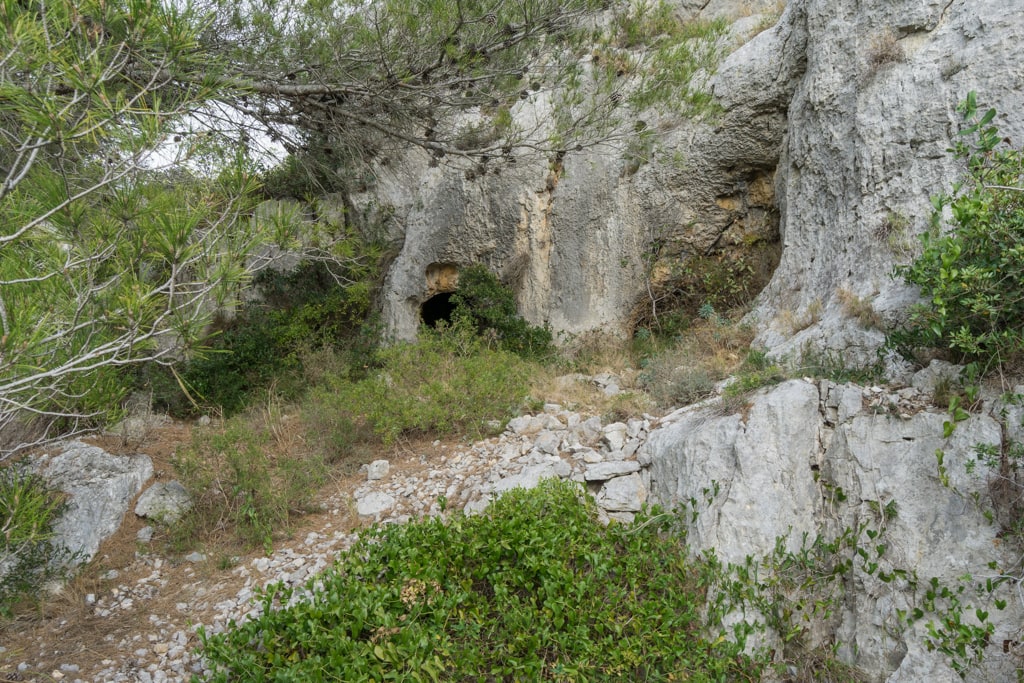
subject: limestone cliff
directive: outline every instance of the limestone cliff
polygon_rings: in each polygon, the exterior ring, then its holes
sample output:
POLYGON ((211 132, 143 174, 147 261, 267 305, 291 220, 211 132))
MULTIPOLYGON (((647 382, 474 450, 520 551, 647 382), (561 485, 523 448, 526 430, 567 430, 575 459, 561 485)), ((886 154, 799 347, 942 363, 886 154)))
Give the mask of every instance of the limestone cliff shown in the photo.
MULTIPOLYGON (((734 21, 731 40, 738 45, 721 64, 710 85, 723 111, 709 121, 660 121, 659 154, 638 164, 634 151, 612 146, 569 155, 556 170, 540 158, 505 167, 500 176, 467 177, 460 172, 430 167, 413 154, 395 171, 382 171, 375 189, 355 202, 388 207, 401 249, 388 274, 383 319, 397 338, 414 337, 421 304, 436 293, 426 273, 473 262, 485 262, 514 286, 523 316, 571 335, 597 329, 625 334, 659 267, 742 241, 781 239, 781 262, 751 315, 759 330, 757 343, 775 354, 795 356, 807 345, 844 352, 847 362, 871 362, 883 333, 859 325, 843 302, 859 297, 888 322, 900 319, 915 294, 890 277, 893 264, 910 259, 929 217, 929 196, 951 186, 960 170, 946 150, 957 131, 956 104, 972 89, 984 105, 998 108, 1001 131, 1017 142, 1024 132, 1024 73, 1018 57, 1024 34, 1024 16, 997 0, 792 0, 771 29, 780 4, 769 2, 680 2, 680 11, 695 16, 725 15, 734 21)), ((521 115, 542 116, 546 105, 541 96, 521 115)))
MULTIPOLYGON (((775 575, 789 576, 786 596, 806 598, 803 613, 794 608, 794 617, 806 630, 803 643, 776 640, 765 643, 781 654, 794 648, 836 645, 840 659, 857 667, 871 680, 892 683, 959 680, 952 658, 940 650, 954 643, 957 628, 945 629, 949 619, 977 625, 975 609, 984 610, 994 629, 979 657, 959 657, 966 680, 1012 680, 1020 663, 1022 606, 1013 578, 988 592, 988 580, 1016 576, 1019 556, 1012 543, 1002 541, 992 494, 999 488, 1000 472, 975 460, 975 444, 1005 445, 1020 436, 1022 410, 1006 406, 1004 426, 991 416, 1002 412, 998 403, 990 403, 944 438, 943 414, 921 402, 916 389, 890 390, 796 379, 753 396, 742 414, 723 414, 717 407, 689 407, 668 416, 652 431, 639 457, 650 464, 650 499, 669 507, 677 504, 693 511, 688 540, 694 552, 713 552, 724 561, 742 565, 747 558, 770 558, 760 575, 767 586, 772 555, 819 559, 811 572, 798 562, 785 567, 778 562, 775 575), (958 595, 960 609, 938 599, 931 610, 927 595, 932 580, 958 595), (814 549, 814 539, 832 540, 846 539, 819 556, 814 549), (844 556, 852 561, 839 580, 829 573, 844 556), (907 623, 915 608, 923 609, 919 618, 907 623), (929 622, 938 627, 939 635, 929 633, 929 622), (936 449, 942 449, 945 459, 937 462, 936 449)), ((747 611, 744 618, 758 620, 756 612, 747 611)))
MULTIPOLYGON (((884 320, 898 320, 915 294, 889 277, 893 264, 911 258, 930 214, 929 196, 950 188, 961 169, 947 152, 961 120, 954 109, 970 90, 977 91, 979 101, 998 110, 1001 131, 1019 145, 1024 139, 1024 70, 1020 62, 1020 47, 1024 34, 1024 14, 997 0, 898 0, 794 0, 776 31, 786 30, 799 37, 784 48, 800 45, 804 67, 787 105, 787 123, 776 176, 776 194, 781 216, 782 258, 774 278, 761 297, 756 313, 761 329, 757 342, 779 354, 796 354, 806 344, 846 352, 847 360, 871 361, 882 336, 877 330, 865 330, 849 317, 841 301, 843 290, 868 300, 884 320), (801 331, 785 324, 812 305, 821 307, 820 319, 801 331)), ((752 44, 734 57, 760 49, 752 44)))

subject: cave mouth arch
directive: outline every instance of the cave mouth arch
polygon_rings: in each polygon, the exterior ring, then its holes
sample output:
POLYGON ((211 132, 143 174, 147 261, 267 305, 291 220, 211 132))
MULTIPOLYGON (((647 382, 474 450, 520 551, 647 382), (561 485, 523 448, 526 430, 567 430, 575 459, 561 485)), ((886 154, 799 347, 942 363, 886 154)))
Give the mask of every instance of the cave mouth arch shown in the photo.
POLYGON ((454 292, 442 292, 432 296, 422 303, 420 307, 420 315, 422 323, 428 327, 437 328, 440 322, 451 323, 456 306, 452 298, 454 292))

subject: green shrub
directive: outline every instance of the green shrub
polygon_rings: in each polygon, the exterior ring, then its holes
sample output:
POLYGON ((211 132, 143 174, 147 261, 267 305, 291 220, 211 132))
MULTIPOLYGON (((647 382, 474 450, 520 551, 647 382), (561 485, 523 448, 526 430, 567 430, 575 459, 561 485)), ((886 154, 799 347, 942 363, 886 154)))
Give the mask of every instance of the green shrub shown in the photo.
POLYGON ((389 445, 402 435, 421 434, 443 435, 462 430, 477 435, 492 431, 491 420, 502 423, 518 411, 528 393, 531 368, 524 360, 508 351, 489 348, 463 319, 442 330, 423 330, 417 343, 397 344, 378 352, 377 359, 380 366, 372 375, 358 381, 342 377, 311 393, 306 402, 304 415, 316 439, 336 457, 357 442, 373 437, 389 445))
POLYGON ((485 339, 493 339, 500 348, 527 358, 539 358, 550 356, 554 350, 552 335, 549 329, 531 325, 518 314, 513 292, 501 283, 494 274, 481 265, 472 265, 460 271, 457 290, 451 298, 456 307, 452 318, 467 320, 485 339))
POLYGON ((523 681, 756 680, 764 664, 742 654, 742 645, 720 636, 720 611, 705 604, 705 593, 712 578, 702 560, 687 560, 682 529, 674 515, 659 515, 628 525, 599 525, 594 504, 574 483, 549 480, 533 491, 512 490, 478 517, 452 516, 447 522, 436 518, 399 526, 377 526, 366 532, 333 569, 300 588, 271 584, 263 595, 260 616, 217 636, 200 632, 203 654, 214 671, 209 681, 323 680, 472 681, 496 680, 523 681))
POLYGON ((968 177, 950 193, 933 198, 933 232, 923 235, 923 252, 912 264, 895 268, 895 273, 920 289, 925 302, 915 307, 905 328, 890 335, 890 342, 908 354, 922 348, 950 349, 960 359, 976 359, 988 368, 1019 355, 1024 345, 1024 186, 1024 155, 1020 149, 999 148, 1001 141, 993 124, 994 109, 979 116, 973 92, 958 108, 967 123, 952 151, 967 163, 968 177), (942 235, 938 229, 946 209, 952 217, 952 228, 942 235))
POLYGON ((325 480, 326 468, 321 458, 302 451, 297 443, 281 444, 283 434, 280 416, 265 415, 264 425, 247 415, 239 415, 220 426, 194 430, 191 443, 176 453, 173 463, 176 474, 193 498, 194 505, 171 529, 172 541, 180 547, 190 547, 210 533, 228 531, 247 546, 262 546, 269 551, 274 538, 288 532, 295 515, 312 509, 314 493, 325 480))
POLYGON ((332 349, 342 357, 354 374, 363 375, 377 337, 375 328, 367 322, 371 304, 371 270, 347 274, 360 278, 348 284, 341 285, 329 266, 321 262, 306 262, 290 273, 262 271, 253 282, 259 301, 242 307, 232 320, 221 322, 201 353, 184 365, 177 376, 166 369, 146 367, 140 382, 152 390, 156 406, 174 415, 186 415, 196 410, 182 391, 182 384, 201 407, 217 407, 229 416, 243 409, 254 396, 271 385, 284 396, 294 398, 305 389, 304 379, 316 372, 307 372, 305 361, 321 348, 332 349))
POLYGON ((725 387, 724 394, 726 400, 744 396, 760 388, 777 384, 786 380, 786 374, 782 368, 769 360, 764 352, 756 350, 751 350, 735 375, 734 381, 725 387))
POLYGON ((53 526, 65 509, 64 496, 52 489, 41 477, 18 465, 13 465, 0 469, 0 590, 0 615, 6 615, 19 597, 33 597, 45 582, 60 575, 62 562, 67 558, 67 550, 54 544, 53 526))

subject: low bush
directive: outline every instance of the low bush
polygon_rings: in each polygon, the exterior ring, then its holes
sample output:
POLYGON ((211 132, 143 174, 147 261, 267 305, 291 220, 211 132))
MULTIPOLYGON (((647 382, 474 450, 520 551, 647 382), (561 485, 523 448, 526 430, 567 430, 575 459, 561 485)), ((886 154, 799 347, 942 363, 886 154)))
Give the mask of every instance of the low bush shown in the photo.
POLYGON ((483 681, 757 680, 764 664, 743 654, 743 645, 721 636, 721 610, 705 602, 706 592, 714 579, 707 563, 687 559, 681 525, 674 515, 641 516, 633 525, 599 525, 594 504, 574 483, 549 480, 533 491, 512 490, 477 517, 455 514, 447 521, 436 518, 399 526, 375 527, 365 533, 332 570, 301 587, 270 585, 263 594, 260 615, 217 636, 200 632, 204 656, 214 671, 209 681, 324 680, 483 681))
POLYGON ((67 550, 54 543, 53 526, 65 509, 64 496, 52 489, 43 478, 18 465, 12 465, 0 469, 0 591, 0 616, 9 616, 9 611, 19 599, 34 597, 45 582, 58 577, 62 572, 62 560, 67 559, 67 550))
POLYGON ((325 348, 334 352, 355 375, 365 374, 365 367, 370 365, 377 331, 366 322, 371 303, 370 273, 363 273, 361 281, 340 285, 328 265, 320 262, 306 262, 290 273, 263 271, 253 282, 257 300, 242 307, 233 319, 220 322, 206 341, 206 346, 176 374, 165 368, 146 367, 140 382, 152 391, 156 407, 173 415, 188 415, 200 408, 217 408, 230 415, 242 410, 250 400, 273 383, 277 392, 294 399, 305 389, 305 379, 316 371, 306 367, 306 361, 325 348))
POLYGON ((172 543, 180 549, 190 547, 212 535, 226 532, 249 548, 261 546, 269 552, 274 539, 288 533, 296 516, 313 509, 313 495, 324 482, 327 470, 322 458, 303 450, 299 439, 288 439, 285 422, 268 399, 268 407, 232 418, 223 425, 194 430, 190 444, 175 455, 173 465, 177 476, 192 496, 194 505, 170 530, 172 543))
POLYGON ((345 450, 362 441, 373 439, 391 445, 398 437, 417 434, 438 436, 460 431, 478 436, 495 430, 492 420, 502 424, 518 412, 528 394, 533 366, 511 352, 489 347, 464 320, 441 330, 422 330, 418 343, 394 345, 380 351, 377 358, 380 367, 364 379, 356 381, 341 377, 310 393, 304 404, 304 415, 312 436, 333 458, 342 457, 345 450))
POLYGON ((483 338, 495 341, 498 347, 526 358, 549 358, 554 352, 553 338, 549 328, 531 325, 518 314, 513 292, 501 283, 495 275, 481 265, 472 265, 460 271, 457 290, 451 298, 456 307, 452 318, 467 321, 483 338))

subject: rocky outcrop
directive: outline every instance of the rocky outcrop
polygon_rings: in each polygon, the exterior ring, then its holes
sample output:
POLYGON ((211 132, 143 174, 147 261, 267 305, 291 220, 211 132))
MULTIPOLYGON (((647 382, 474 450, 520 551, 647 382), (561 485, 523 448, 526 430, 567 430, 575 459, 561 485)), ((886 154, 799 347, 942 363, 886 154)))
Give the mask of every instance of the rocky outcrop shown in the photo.
MULTIPOLYGON (((381 171, 379 185, 354 203, 390 214, 401 248, 389 271, 383 299, 385 324, 398 338, 414 337, 423 302, 454 287, 451 276, 439 288, 435 271, 454 273, 466 263, 484 262, 515 288, 520 312, 531 321, 573 334, 599 329, 624 335, 637 306, 649 295, 648 286, 691 257, 733 245, 781 239, 781 261, 750 319, 759 327, 756 343, 776 356, 798 357, 805 349, 842 351, 848 364, 870 364, 884 336, 877 328, 901 320, 917 293, 890 277, 893 265, 911 259, 930 217, 929 196, 950 188, 962 170, 947 151, 959 127, 956 105, 973 89, 982 105, 998 108, 1000 129, 1016 143, 1024 138, 1024 75, 1017 65, 1024 28, 1024 14, 1008 11, 1000 0, 969 2, 941 0, 791 0, 776 25, 760 32, 778 3, 679 2, 680 12, 703 17, 723 15, 734 19, 732 38, 741 45, 725 58, 710 84, 723 111, 710 122, 657 119, 661 153, 639 163, 631 150, 610 148, 569 154, 555 171, 546 159, 529 160, 483 176, 430 167, 417 155, 381 171)), ((522 104, 521 117, 542 117, 547 103, 541 94, 522 104)))
MULTIPOLYGON (((786 130, 775 178, 783 251, 775 276, 761 297, 755 316, 761 327, 757 342, 777 355, 797 356, 805 346, 842 351, 847 361, 872 362, 883 335, 854 321, 848 303, 853 295, 870 304, 885 322, 899 320, 916 294, 889 276, 893 265, 911 258, 931 213, 929 196, 949 188, 962 170, 948 152, 961 120, 954 107, 973 89, 982 105, 997 108, 1000 130, 1019 145, 1024 139, 1024 72, 1019 67, 1019 47, 1024 37, 1024 16, 997 0, 970 2, 942 0, 792 0, 777 30, 788 30, 794 37, 782 50, 801 49, 805 67, 787 104, 786 130)), ((768 46, 752 43, 743 50, 760 50, 768 46)))
MULTIPOLYGON (((667 414, 609 422, 549 403, 540 414, 516 417, 499 436, 471 444, 434 444, 435 456, 411 456, 397 467, 382 459, 368 464, 365 481, 352 490, 336 491, 324 503, 330 517, 351 509, 364 522, 400 523, 427 515, 483 511, 491 500, 514 488, 534 486, 546 476, 576 480, 593 495, 605 520, 628 522, 647 504, 680 509, 687 526, 690 552, 715 555, 725 563, 759 566, 757 586, 773 586, 770 576, 799 571, 777 590, 792 605, 804 595, 809 615, 801 645, 835 647, 839 658, 866 673, 868 680, 895 683, 961 680, 947 655, 927 645, 958 644, 929 632, 929 622, 942 631, 950 617, 975 625, 979 608, 994 626, 982 663, 966 670, 967 680, 1012 680, 1019 655, 1024 608, 1016 588, 1021 573, 1014 541, 999 532, 1010 523, 994 497, 998 471, 973 458, 976 443, 1005 447, 1024 438, 1024 407, 990 401, 946 435, 947 415, 932 405, 934 383, 950 370, 938 362, 901 388, 860 386, 807 379, 791 380, 730 403, 717 398, 667 414), (927 592, 932 579, 958 596, 959 610, 940 599, 929 608, 927 592), (1008 578, 989 593, 986 582, 1008 578), (906 622, 919 606, 922 617, 906 622), (828 610, 812 610, 815 599, 828 610)), ((218 632, 258 612, 252 597, 259 587, 278 580, 297 587, 326 567, 355 537, 333 528, 329 516, 325 527, 266 557, 257 557, 232 571, 245 582, 233 597, 197 583, 159 626, 161 650, 148 653, 150 671, 164 671, 169 679, 203 671, 202 657, 186 648, 184 619, 201 607, 208 632, 218 632)), ((145 456, 119 459, 78 443, 63 454, 40 460, 40 466, 81 500, 68 511, 93 526, 116 527, 143 480, 151 474, 145 456), (132 485, 115 491, 116 507, 97 488, 111 470, 132 485), (98 523, 100 507, 111 522, 98 523)), ((143 606, 166 585, 157 554, 139 556, 146 568, 137 582, 121 582, 111 594, 85 596, 96 617, 106 618, 143 606)), ((794 645, 769 629, 759 642, 785 656, 794 645)), ((109 666, 97 680, 136 680, 135 671, 109 666)), ((138 658, 138 645, 130 637, 123 640, 124 657, 138 658)), ((763 620, 755 604, 734 618, 763 620)), ((63 541, 79 549, 99 543, 63 541)), ((198 553, 184 559, 191 563, 207 561, 198 553)), ((589 381, 609 384, 615 378, 604 376, 589 381)))
MULTIPOLYGON (((650 460, 651 499, 668 506, 680 504, 693 510, 689 539, 694 552, 713 552, 725 562, 741 565, 749 558, 770 558, 784 551, 798 556, 810 548, 814 539, 854 538, 867 555, 861 559, 849 545, 832 552, 831 563, 848 557, 853 563, 832 603, 833 614, 809 630, 822 643, 836 643, 840 657, 880 681, 958 680, 949 659, 925 646, 929 621, 941 624, 950 612, 927 613, 909 626, 904 618, 927 602, 924 594, 931 579, 953 591, 962 590, 963 610, 955 614, 974 624, 975 608, 987 611, 995 629, 981 667, 970 669, 968 680, 1010 680, 1018 661, 1011 653, 1017 646, 1024 607, 1006 584, 991 593, 976 589, 1015 565, 1017 558, 1004 546, 991 502, 990 481, 998 474, 973 460, 974 445, 1002 445, 1001 423, 982 413, 959 424, 947 439, 942 426, 949 417, 933 409, 921 411, 920 394, 912 388, 894 391, 795 379, 756 396, 740 415, 718 415, 715 407, 687 408, 664 419, 643 446, 644 460, 650 460), (998 599, 1008 601, 1004 612, 992 607, 998 599)), ((806 585, 825 587, 824 578, 806 585)))
POLYGON ((60 453, 52 456, 43 455, 33 462, 33 468, 53 487, 68 495, 67 508, 54 527, 55 535, 54 544, 69 551, 74 565, 91 560, 98 550, 101 542, 119 529, 131 502, 153 475, 153 464, 147 455, 137 455, 128 457, 111 455, 100 448, 73 440, 63 445, 60 453))
POLYGON ((422 472, 402 477, 390 476, 386 461, 376 461, 367 467, 367 482, 353 493, 357 513, 368 521, 401 522, 426 514, 439 514, 452 508, 474 514, 483 511, 492 500, 515 488, 532 488, 545 478, 565 478, 580 482, 593 494, 606 519, 631 521, 647 502, 650 480, 637 454, 646 437, 653 418, 635 419, 603 425, 599 418, 586 416, 549 403, 542 414, 517 417, 511 420, 504 434, 452 453, 422 472))
MULTIPOLYGON (((515 289, 520 313, 534 324, 547 323, 557 332, 576 334, 598 329, 620 335, 628 333, 630 315, 647 291, 647 281, 658 265, 651 262, 652 252, 678 263, 683 254, 702 254, 722 244, 778 239, 773 177, 785 129, 787 104, 802 66, 801 37, 787 24, 753 38, 762 49, 741 49, 727 59, 714 83, 726 110, 712 122, 697 123, 650 115, 660 131, 656 159, 614 143, 570 155, 553 167, 548 158, 525 158, 483 176, 443 167, 430 168, 426 157, 411 153, 401 162, 378 170, 378 185, 353 201, 364 213, 387 214, 402 246, 388 273, 383 298, 384 321, 394 337, 409 338, 415 335, 423 302, 454 287, 454 280, 439 288, 436 272, 452 272, 469 263, 485 263, 515 289)), ((779 4, 766 0, 758 2, 685 3, 681 10, 692 16, 742 15, 734 40, 743 41, 773 18, 779 4)), ((524 119, 544 118, 548 103, 543 92, 521 104, 518 116, 524 119)))

